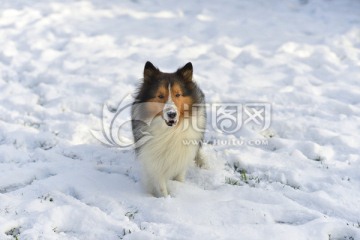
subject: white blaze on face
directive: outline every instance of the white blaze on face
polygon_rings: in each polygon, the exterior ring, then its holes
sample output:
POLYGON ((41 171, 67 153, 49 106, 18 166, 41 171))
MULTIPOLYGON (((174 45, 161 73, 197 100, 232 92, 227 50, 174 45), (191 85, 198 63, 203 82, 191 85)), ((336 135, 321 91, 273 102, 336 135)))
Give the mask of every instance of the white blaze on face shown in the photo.
POLYGON ((169 95, 167 101, 164 106, 163 111, 163 117, 165 121, 168 126, 174 126, 177 124, 179 116, 176 105, 175 104, 172 99, 171 92, 171 87, 170 82, 168 86, 169 95))

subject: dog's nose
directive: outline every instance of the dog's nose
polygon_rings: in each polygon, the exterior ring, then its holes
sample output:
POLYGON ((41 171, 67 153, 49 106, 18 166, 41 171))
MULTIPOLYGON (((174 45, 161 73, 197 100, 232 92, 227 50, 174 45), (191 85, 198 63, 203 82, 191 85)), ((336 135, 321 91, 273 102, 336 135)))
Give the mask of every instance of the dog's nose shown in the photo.
POLYGON ((167 116, 171 119, 175 118, 176 116, 176 112, 170 111, 171 112, 167 112, 167 116))

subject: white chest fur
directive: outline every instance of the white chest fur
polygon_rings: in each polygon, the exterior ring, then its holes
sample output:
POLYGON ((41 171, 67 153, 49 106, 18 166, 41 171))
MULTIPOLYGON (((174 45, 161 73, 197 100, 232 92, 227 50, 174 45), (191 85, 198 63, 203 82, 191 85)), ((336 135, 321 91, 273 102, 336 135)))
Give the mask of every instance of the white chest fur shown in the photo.
POLYGON ((157 117, 152 121, 151 125, 144 130, 150 133, 152 137, 139 150, 138 157, 142 164, 144 174, 143 179, 149 191, 156 195, 161 195, 165 196, 168 194, 167 185, 167 180, 174 179, 181 181, 184 179, 187 168, 193 163, 199 148, 198 144, 184 144, 184 141, 191 140, 200 141, 202 136, 201 132, 191 127, 191 123, 188 127, 184 121, 180 121, 177 126, 171 127, 167 126, 161 117, 157 117))

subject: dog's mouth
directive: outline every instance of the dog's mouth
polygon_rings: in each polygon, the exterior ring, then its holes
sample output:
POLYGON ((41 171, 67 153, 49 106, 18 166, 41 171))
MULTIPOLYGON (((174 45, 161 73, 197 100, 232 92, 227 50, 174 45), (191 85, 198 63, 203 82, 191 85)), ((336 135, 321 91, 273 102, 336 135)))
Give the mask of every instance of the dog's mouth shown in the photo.
POLYGON ((166 121, 165 119, 165 123, 169 126, 171 127, 176 125, 177 123, 177 121, 175 120, 170 120, 166 121))

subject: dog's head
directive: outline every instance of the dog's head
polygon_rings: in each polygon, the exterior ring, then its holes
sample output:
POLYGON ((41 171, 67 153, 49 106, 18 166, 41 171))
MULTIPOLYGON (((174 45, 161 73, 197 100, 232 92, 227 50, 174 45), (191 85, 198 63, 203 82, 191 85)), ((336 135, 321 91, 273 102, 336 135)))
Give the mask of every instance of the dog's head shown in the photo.
POLYGON ((185 111, 190 109, 193 102, 193 91, 195 87, 195 84, 192 80, 193 72, 193 68, 190 62, 173 73, 168 73, 162 72, 150 62, 146 62, 144 69, 144 79, 138 95, 140 102, 146 102, 149 115, 157 116, 161 116, 168 126, 176 126, 184 115, 185 111))

